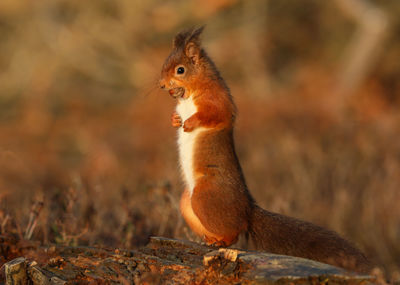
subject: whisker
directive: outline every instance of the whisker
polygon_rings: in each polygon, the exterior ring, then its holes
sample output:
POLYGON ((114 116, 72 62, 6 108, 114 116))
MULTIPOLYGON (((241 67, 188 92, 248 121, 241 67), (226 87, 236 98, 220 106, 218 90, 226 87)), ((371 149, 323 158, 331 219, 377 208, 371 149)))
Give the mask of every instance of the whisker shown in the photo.
POLYGON ((141 97, 148 97, 153 94, 158 94, 160 93, 155 91, 159 90, 158 76, 153 76, 152 78, 148 78, 150 79, 144 84, 140 87, 138 89, 138 95, 141 97))

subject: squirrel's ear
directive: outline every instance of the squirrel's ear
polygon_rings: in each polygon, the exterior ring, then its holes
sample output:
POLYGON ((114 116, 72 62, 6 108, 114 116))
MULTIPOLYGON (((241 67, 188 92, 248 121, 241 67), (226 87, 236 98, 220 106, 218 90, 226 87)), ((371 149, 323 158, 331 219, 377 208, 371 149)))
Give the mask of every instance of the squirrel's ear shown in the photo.
POLYGON ((189 37, 187 38, 185 48, 185 52, 186 56, 190 58, 194 64, 197 64, 199 61, 201 49, 201 45, 200 36, 204 28, 204 26, 201 27, 192 31, 189 37))
POLYGON ((193 64, 197 64, 199 63, 200 53, 200 48, 196 43, 190 42, 186 44, 185 49, 185 53, 188 58, 190 58, 193 64))

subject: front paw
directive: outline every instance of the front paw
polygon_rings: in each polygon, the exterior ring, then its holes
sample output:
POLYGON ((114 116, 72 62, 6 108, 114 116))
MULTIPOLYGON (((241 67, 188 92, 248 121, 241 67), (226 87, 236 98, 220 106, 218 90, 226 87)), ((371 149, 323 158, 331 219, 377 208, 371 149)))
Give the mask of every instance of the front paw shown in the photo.
POLYGON ((194 130, 195 126, 193 122, 194 121, 192 121, 188 119, 188 120, 185 121, 183 126, 184 132, 190 132, 194 130))
POLYGON ((180 116, 175 112, 172 114, 171 121, 171 125, 174 127, 178 128, 182 126, 182 120, 180 116))

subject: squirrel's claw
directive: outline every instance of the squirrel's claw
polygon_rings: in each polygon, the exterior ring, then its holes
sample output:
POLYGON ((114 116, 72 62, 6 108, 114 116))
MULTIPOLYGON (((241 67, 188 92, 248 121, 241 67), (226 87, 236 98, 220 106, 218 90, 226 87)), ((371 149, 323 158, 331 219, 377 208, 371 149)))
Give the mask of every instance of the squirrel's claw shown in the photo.
POLYGON ((171 120, 171 124, 172 126, 177 128, 182 126, 182 120, 180 116, 175 112, 172 115, 171 120))

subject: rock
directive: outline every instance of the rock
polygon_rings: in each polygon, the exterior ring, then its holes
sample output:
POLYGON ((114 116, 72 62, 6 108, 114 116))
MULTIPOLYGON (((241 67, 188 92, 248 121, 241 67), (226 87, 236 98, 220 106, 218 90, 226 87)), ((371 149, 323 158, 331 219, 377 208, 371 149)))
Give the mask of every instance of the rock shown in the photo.
POLYGON ((3 266, 5 266, 6 284, 9 285, 20 285, 27 284, 27 276, 26 263, 26 259, 22 257, 20 257, 8 262, 3 266))
MULTIPOLYGON (((359 275, 325 264, 301 258, 250 251, 223 248, 218 249, 187 241, 156 237, 152 237, 148 245, 137 250, 110 249, 90 247, 77 247, 53 246, 51 251, 47 248, 37 248, 37 254, 41 255, 38 261, 32 262, 34 257, 30 251, 31 264, 28 268, 21 265, 27 277, 35 284, 95 283, 160 284, 253 284, 367 284, 374 282, 374 278, 367 275, 359 275)), ((6 264, 26 263, 25 258, 19 258, 6 264)), ((6 272, 7 278, 10 274, 6 272)))

